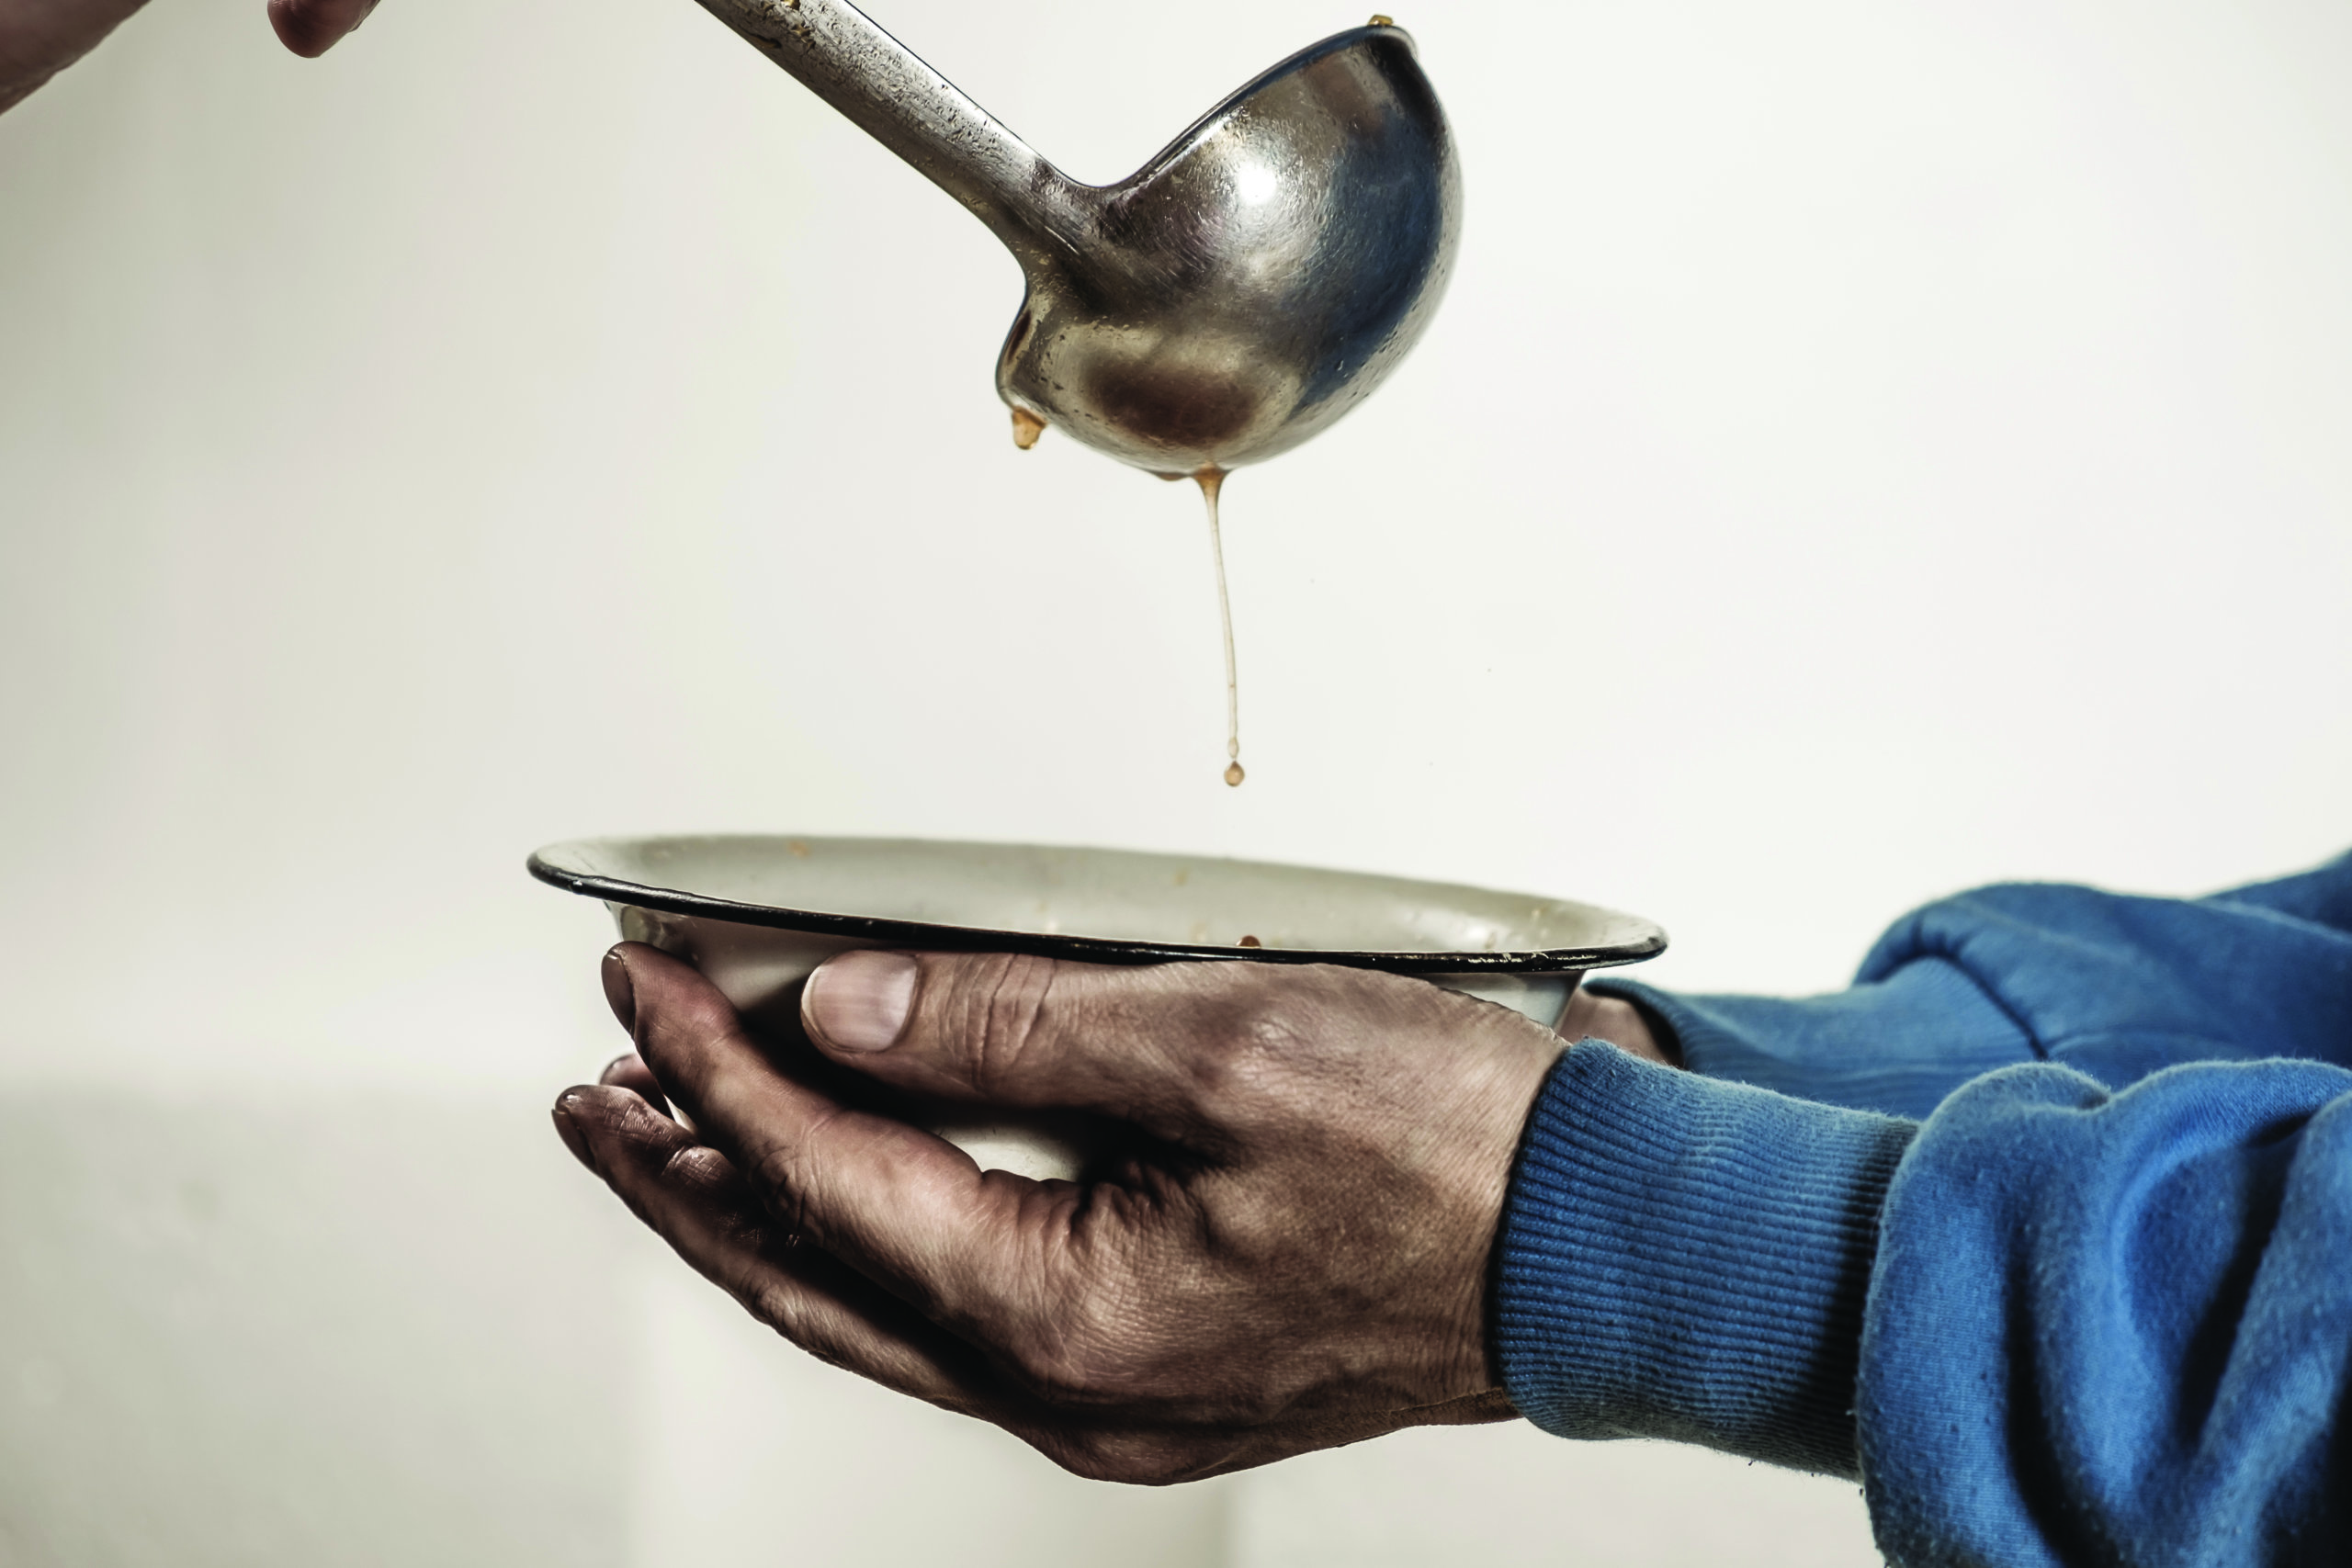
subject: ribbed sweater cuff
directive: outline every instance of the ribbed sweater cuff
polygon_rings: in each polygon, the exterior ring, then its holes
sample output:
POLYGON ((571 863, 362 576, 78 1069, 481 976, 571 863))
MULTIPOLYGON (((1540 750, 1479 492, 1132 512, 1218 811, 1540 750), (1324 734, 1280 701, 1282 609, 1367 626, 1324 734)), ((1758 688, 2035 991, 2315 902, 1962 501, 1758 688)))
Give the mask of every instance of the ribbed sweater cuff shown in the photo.
POLYGON ((1503 1225, 1496 1337, 1507 1391, 1519 1411, 1549 1431, 1569 1438, 1648 1437, 1697 1443, 1781 1465, 1852 1477, 1858 1473, 1853 1409, 1859 1339, 1884 1190, 1917 1126, 1911 1122, 1829 1107, 1653 1066, 1600 1042, 1585 1042, 1564 1055, 1540 1095, 1513 1177, 1503 1225))

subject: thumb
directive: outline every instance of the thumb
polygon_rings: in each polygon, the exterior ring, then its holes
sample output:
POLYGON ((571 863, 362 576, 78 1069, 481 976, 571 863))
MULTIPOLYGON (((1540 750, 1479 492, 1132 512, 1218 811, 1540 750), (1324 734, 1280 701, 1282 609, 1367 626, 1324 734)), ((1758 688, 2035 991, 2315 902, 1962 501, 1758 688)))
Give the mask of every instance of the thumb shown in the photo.
POLYGON ((1125 1119, 1170 1138, 1199 1123, 1197 1086, 1218 1076, 1200 1069, 1216 1049, 1218 1030, 1200 1027, 1200 996, 1216 982, 1199 972, 1225 970, 1224 964, 1120 967, 1070 963, 1022 954, 912 953, 861 950, 836 955, 812 973, 802 996, 802 1021, 812 1042, 827 1055, 866 1075, 916 1092, 1012 1107, 1094 1111, 1125 1119))
POLYGON ((283 44, 294 53, 306 58, 318 58, 360 25, 374 9, 378 0, 269 0, 268 14, 273 27, 283 44))

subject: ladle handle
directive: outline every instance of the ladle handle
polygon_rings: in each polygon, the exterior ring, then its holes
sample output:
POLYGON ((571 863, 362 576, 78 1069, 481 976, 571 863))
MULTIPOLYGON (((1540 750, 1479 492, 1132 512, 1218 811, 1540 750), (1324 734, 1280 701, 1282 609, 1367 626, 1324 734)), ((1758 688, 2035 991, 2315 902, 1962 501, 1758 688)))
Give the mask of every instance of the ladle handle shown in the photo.
POLYGON ((1075 247, 1077 222, 1074 183, 846 0, 698 0, 701 5, 830 105, 974 212, 1025 263, 1075 247))

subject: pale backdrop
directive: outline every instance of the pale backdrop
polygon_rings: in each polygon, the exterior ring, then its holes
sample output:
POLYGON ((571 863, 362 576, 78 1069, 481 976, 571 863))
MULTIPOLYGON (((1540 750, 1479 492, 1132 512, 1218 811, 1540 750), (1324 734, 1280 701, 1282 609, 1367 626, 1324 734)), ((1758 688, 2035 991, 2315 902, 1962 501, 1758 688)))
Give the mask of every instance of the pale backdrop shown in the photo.
MULTIPOLYGON (((2352 9, 2314 0, 1664 0, 1641 6, 1441 0, 1402 14, 1458 124, 1468 186, 1460 276, 1428 340, 1385 391, 1336 431, 1227 491, 1250 784, 1224 789, 1215 615, 1197 502, 1053 437, 1018 455, 989 379, 1018 276, 980 228, 682 0, 397 0, 322 63, 277 52, 254 0, 164 0, 0 128, 0 1564, 1853 1564, 1872 1560, 1853 1490, 1662 1448, 1564 1445, 1523 1427, 1405 1436, 1202 1489, 1138 1495, 1067 1481, 1007 1438, 860 1388, 764 1336, 621 1220, 547 1131, 546 1102, 619 1044, 594 983, 603 915, 523 878, 535 843, 580 833, 709 828, 1027 838, 1259 855, 1514 886, 1639 909, 1672 930, 1671 983, 1798 991, 1836 986, 1884 920, 1932 894, 2021 874, 2181 891, 2296 868, 2352 838, 2352 9)), ((875 0, 881 20, 1081 177, 1122 175, 1229 86, 1360 14, 1287 0, 1204 6, 875 0)))

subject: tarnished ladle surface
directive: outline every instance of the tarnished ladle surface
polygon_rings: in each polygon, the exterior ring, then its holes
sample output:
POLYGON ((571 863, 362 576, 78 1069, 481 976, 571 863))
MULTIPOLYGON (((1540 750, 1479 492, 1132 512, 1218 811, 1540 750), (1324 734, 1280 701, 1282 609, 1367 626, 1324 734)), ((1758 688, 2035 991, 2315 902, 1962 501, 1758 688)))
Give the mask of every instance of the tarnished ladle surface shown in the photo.
POLYGON ((845 0, 699 0, 709 11, 981 218, 1021 262, 1029 291, 999 359, 998 388, 1008 404, 1127 463, 1167 475, 1233 468, 1295 446, 1369 395, 1421 333, 1447 282, 1459 230, 1460 182, 1453 141, 1408 34, 1385 22, 1335 35, 1275 66, 1217 106, 1134 175, 1109 186, 1088 186, 1061 173, 845 0))

